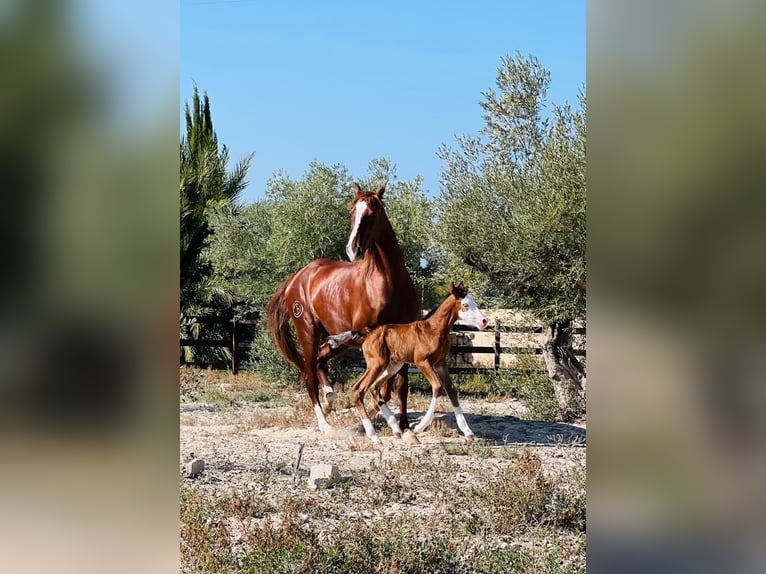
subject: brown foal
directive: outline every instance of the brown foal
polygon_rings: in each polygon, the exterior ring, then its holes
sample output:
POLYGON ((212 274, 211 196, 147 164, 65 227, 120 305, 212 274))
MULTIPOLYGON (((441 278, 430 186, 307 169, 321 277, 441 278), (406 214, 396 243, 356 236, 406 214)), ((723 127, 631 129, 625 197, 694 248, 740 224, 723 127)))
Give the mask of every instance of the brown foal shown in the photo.
POLYGON ((432 400, 428 410, 419 424, 413 429, 417 433, 422 431, 432 422, 438 397, 447 394, 453 406, 458 426, 469 441, 474 436, 465 419, 449 375, 447 360, 450 346, 449 335, 451 328, 458 319, 471 322, 480 330, 484 329, 489 321, 478 308, 473 298, 461 283, 456 287, 450 282, 448 295, 430 317, 410 323, 382 325, 367 331, 362 347, 366 363, 366 371, 354 386, 354 401, 367 435, 374 444, 381 442, 368 416, 363 400, 366 392, 374 389, 381 412, 394 432, 399 432, 396 418, 381 395, 380 385, 409 364, 414 364, 428 380, 432 388, 432 400))

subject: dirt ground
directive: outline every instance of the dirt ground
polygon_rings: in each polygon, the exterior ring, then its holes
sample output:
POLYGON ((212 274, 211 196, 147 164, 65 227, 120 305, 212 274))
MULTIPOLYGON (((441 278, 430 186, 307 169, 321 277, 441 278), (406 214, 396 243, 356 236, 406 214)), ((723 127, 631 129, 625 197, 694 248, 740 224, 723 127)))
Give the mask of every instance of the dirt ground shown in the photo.
MULTIPOLYGON (((273 469, 279 471, 269 488, 302 487, 311 465, 322 463, 337 465, 342 477, 369 470, 371 463, 436 454, 451 456, 457 460, 464 458, 474 472, 497 466, 498 461, 509 458, 509 452, 523 448, 533 449, 542 460, 547 471, 554 473, 566 468, 585 467, 586 424, 568 424, 524 420, 525 408, 518 400, 506 399, 490 402, 482 399, 464 398, 461 402, 468 423, 477 437, 470 447, 459 432, 449 401, 441 398, 432 427, 419 435, 420 445, 407 445, 400 439, 393 437, 379 415, 374 421, 382 439, 383 445, 373 446, 367 439, 354 409, 342 399, 327 419, 336 429, 330 435, 319 432, 306 394, 298 391, 286 394, 287 405, 274 406, 268 402, 251 404, 245 402, 227 406, 218 406, 202 402, 182 403, 180 417, 180 449, 182 462, 194 456, 204 459, 207 470, 194 482, 210 489, 248 488, 260 470, 273 469), (296 475, 295 469, 300 445, 304 445, 300 466, 296 475), (465 456, 478 451, 479 456, 465 456)), ((410 423, 417 423, 425 412, 430 397, 413 394, 410 400, 410 423)), ((398 414, 396 404, 391 409, 398 414)))

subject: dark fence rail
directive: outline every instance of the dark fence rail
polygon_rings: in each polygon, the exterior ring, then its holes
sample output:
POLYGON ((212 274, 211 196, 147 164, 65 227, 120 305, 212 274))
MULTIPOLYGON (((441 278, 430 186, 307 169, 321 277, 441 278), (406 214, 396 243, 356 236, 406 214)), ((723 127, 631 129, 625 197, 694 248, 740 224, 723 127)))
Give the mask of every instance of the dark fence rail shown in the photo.
POLYGON ((228 364, 222 361, 204 362, 195 361, 189 362, 181 361, 181 365, 191 365, 216 368, 229 368, 233 374, 237 374, 241 360, 244 356, 246 350, 252 346, 252 337, 253 327, 259 323, 259 318, 243 318, 243 319, 209 316, 201 317, 187 317, 188 325, 196 323, 200 325, 216 325, 222 327, 227 333, 227 337, 218 339, 212 338, 180 338, 180 347, 205 348, 223 348, 228 350, 230 357, 228 364))
MULTIPOLYGON (((500 370, 535 371, 543 372, 542 346, 545 328, 527 316, 514 312, 511 322, 496 318, 491 327, 484 331, 479 331, 473 327, 456 324, 450 334, 451 343, 449 367, 451 373, 483 372, 500 370)), ((189 317, 189 321, 208 326, 217 325, 227 332, 226 338, 201 337, 197 339, 185 338, 180 340, 180 347, 207 348, 223 348, 228 350, 231 359, 227 361, 180 363, 213 368, 229 368, 235 375, 247 351, 252 345, 253 328, 260 321, 256 316, 243 319, 220 317, 189 317)), ((574 336, 573 345, 574 352, 582 361, 586 355, 585 342, 586 329, 576 322, 573 332, 574 336)), ((364 370, 363 360, 357 367, 364 370)), ((487 315, 492 319, 494 313, 487 311, 487 315)), ((500 315, 502 310, 495 313, 500 315)))

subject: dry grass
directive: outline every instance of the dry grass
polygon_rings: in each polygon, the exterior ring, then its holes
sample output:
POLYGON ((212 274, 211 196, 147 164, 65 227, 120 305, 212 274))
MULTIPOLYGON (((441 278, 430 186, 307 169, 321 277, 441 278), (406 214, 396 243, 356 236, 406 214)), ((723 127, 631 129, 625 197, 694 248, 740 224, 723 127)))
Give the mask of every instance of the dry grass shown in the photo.
POLYGON ((195 486, 181 488, 182 558, 183 572, 465 572, 486 572, 577 573, 585 571, 584 498, 580 476, 576 472, 556 480, 546 478, 538 457, 527 449, 479 486, 457 489, 444 476, 469 477, 470 471, 455 458, 428 449, 420 453, 372 464, 369 470, 358 471, 344 484, 312 494, 301 490, 280 495, 230 492, 211 497, 195 486))
MULTIPOLYGON (((294 454, 248 437, 250 448, 260 449, 260 458, 246 465, 234 457, 220 459, 248 477, 234 486, 227 482, 225 467, 209 480, 182 481, 180 510, 182 573, 301 573, 318 572, 335 573, 472 572, 574 574, 585 572, 585 465, 582 449, 563 443, 554 447, 563 452, 567 465, 552 466, 539 457, 540 450, 457 440, 458 432, 437 417, 426 434, 440 440, 408 449, 394 442, 391 448, 374 447, 364 435, 349 435, 341 451, 366 463, 343 469, 345 481, 328 489, 309 490, 304 479, 293 482, 294 454)), ((186 374, 204 397, 214 389, 220 394, 214 413, 182 413, 182 419, 200 425, 207 414, 223 421, 231 413, 240 413, 233 426, 242 433, 264 428, 312 428, 317 421, 305 393, 299 389, 272 387, 252 375, 186 374)), ((358 425, 359 419, 348 392, 341 391, 327 420, 339 428, 358 425)), ((426 410, 431 396, 411 394, 410 410, 426 410)), ((373 423, 382 435, 391 435, 387 425, 379 416, 373 423)))

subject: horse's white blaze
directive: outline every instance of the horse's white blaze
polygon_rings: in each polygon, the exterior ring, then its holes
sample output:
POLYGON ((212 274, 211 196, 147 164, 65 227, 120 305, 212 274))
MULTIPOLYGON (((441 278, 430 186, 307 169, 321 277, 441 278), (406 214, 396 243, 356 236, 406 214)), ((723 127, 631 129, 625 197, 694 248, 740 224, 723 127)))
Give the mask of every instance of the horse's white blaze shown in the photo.
POLYGON ((380 403, 380 410, 385 419, 395 435, 400 435, 401 433, 396 416, 394 414, 390 409, 386 403, 380 403))
POLYGON ((461 407, 457 406, 458 407, 454 407, 454 411, 457 423, 459 427, 465 436, 473 436, 473 433, 468 425, 464 415, 461 407))
POLYGON ((461 308, 458 312, 458 315, 461 320, 472 323, 479 329, 484 329, 488 323, 487 318, 481 311, 476 304, 475 300, 471 294, 467 294, 461 301, 461 308))
POLYGON ((431 422, 434 416, 436 408, 437 402, 437 397, 432 397, 428 410, 419 424, 414 428, 415 432, 422 432, 431 422))
POLYGON ((320 404, 315 404, 314 409, 317 419, 319 428, 323 432, 329 432, 333 429, 326 420, 320 404))
POLYGON ((379 436, 375 430, 370 419, 362 419, 362 423, 365 430, 366 435, 372 442, 377 444, 381 442, 379 436))
POLYGON ((350 260, 351 261, 355 261, 358 253, 353 249, 353 245, 359 230, 362 219, 367 207, 366 203, 363 201, 358 201, 355 207, 354 224, 347 243, 346 252, 350 260))

